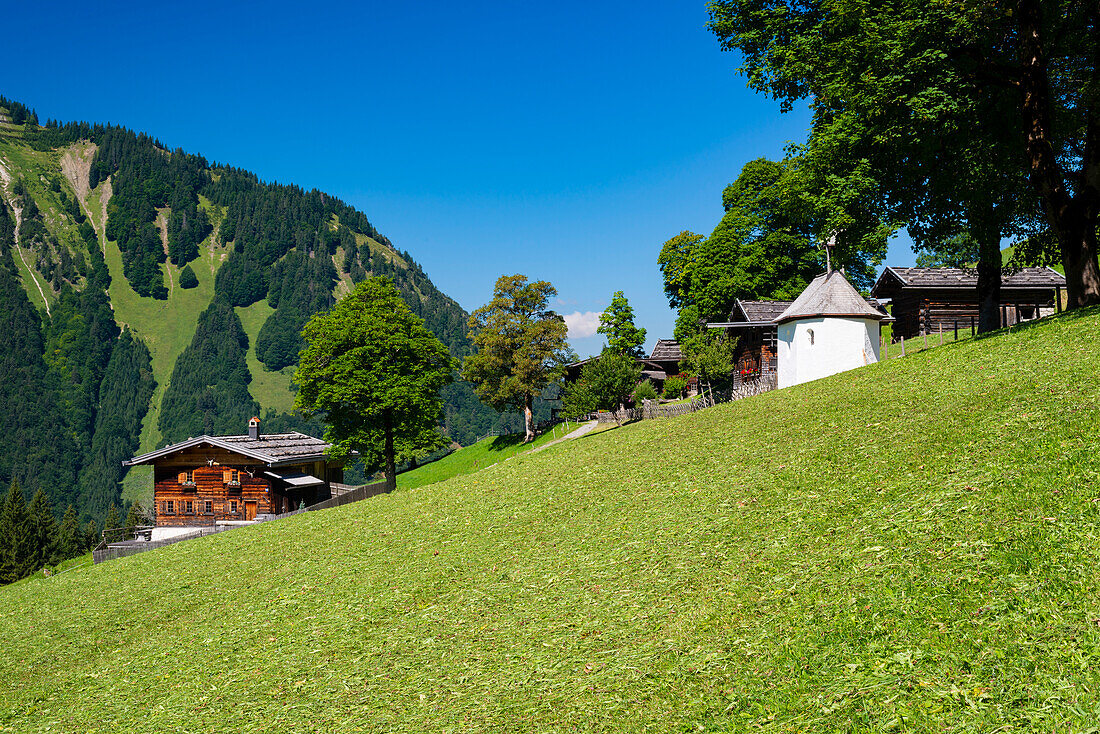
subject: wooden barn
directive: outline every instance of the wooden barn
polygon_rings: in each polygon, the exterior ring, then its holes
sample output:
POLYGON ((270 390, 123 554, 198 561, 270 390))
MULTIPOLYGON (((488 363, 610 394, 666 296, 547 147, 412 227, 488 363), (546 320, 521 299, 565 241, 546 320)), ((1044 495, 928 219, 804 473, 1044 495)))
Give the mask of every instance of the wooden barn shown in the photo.
POLYGON ((790 305, 790 301, 756 300, 737 299, 727 321, 707 324, 707 328, 719 328, 727 330, 731 337, 737 337, 735 379, 748 379, 774 373, 776 368, 776 346, 777 324, 775 320, 790 305))
MULTIPOLYGON (((882 300, 891 299, 894 320, 893 337, 913 338, 921 335, 952 331, 957 328, 969 330, 978 323, 977 270, 960 268, 918 268, 887 267, 871 290, 872 297, 882 300)), ((1003 275, 1000 291, 1001 327, 1048 315, 1060 309, 1060 291, 1066 284, 1064 276, 1049 268, 1032 267, 1003 275)))
MULTIPOLYGON (((651 381, 659 392, 669 375, 676 375, 682 373, 679 364, 683 358, 678 341, 666 339, 659 339, 650 355, 636 360, 642 371, 642 379, 651 381)), ((568 382, 573 382, 579 379, 581 371, 584 366, 600 358, 596 356, 565 365, 565 377, 568 382)))
POLYGON ((152 465, 154 472, 154 496, 156 519, 155 539, 220 523, 251 522, 261 515, 279 514, 327 499, 331 496, 331 485, 343 481, 343 465, 327 461, 324 454, 330 444, 302 433, 262 435, 257 417, 249 421, 248 435, 216 436, 199 436, 131 459, 123 464, 129 466, 152 465))

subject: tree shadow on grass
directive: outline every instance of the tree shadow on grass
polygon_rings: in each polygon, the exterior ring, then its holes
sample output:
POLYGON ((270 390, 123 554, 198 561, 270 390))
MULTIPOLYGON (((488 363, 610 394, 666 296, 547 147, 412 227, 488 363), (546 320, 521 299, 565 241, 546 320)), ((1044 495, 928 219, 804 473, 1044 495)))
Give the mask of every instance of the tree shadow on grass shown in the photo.
POLYGON ((1050 315, 1037 319, 1025 321, 993 331, 978 335, 975 339, 983 339, 1009 333, 1023 332, 1057 322, 1072 321, 1083 318, 1095 317, 1100 314, 1100 306, 1092 306, 1072 310, 1050 315))
POLYGON ((489 445, 488 451, 493 452, 497 452, 506 450, 522 444, 525 436, 523 433, 496 437, 489 445))

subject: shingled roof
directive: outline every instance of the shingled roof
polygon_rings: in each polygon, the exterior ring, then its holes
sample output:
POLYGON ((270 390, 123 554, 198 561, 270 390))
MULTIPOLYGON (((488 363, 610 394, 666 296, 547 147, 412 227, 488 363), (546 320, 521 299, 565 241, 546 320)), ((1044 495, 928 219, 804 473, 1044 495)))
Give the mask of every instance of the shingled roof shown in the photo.
POLYGON ((324 452, 331 445, 321 440, 299 432, 261 435, 254 440, 247 435, 217 436, 201 436, 168 446, 123 462, 126 467, 147 463, 162 457, 196 446, 208 445, 237 453, 269 466, 276 466, 316 461, 324 458, 324 452))
POLYGON ((670 361, 681 361, 683 358, 679 343, 675 340, 665 339, 659 339, 655 345, 648 359, 651 361, 659 361, 663 362, 670 361))
POLYGON ((873 307, 847 280, 838 270, 817 276, 802 293, 775 321, 779 323, 801 318, 810 318, 824 316, 862 318, 877 320, 887 320, 889 316, 873 307))
MULTIPOLYGON (((872 289, 872 295, 876 295, 881 288, 888 288, 891 275, 903 288, 949 288, 973 290, 977 287, 977 269, 961 268, 887 267, 872 289)), ((1002 275, 1001 286, 1007 288, 1020 288, 1053 289, 1067 286, 1065 277, 1048 267, 1030 267, 1008 272, 1002 275)))
POLYGON ((792 301, 758 300, 744 300, 738 299, 735 304, 734 313, 730 316, 731 321, 735 320, 739 311, 746 321, 755 322, 773 321, 777 318, 791 305, 792 301))

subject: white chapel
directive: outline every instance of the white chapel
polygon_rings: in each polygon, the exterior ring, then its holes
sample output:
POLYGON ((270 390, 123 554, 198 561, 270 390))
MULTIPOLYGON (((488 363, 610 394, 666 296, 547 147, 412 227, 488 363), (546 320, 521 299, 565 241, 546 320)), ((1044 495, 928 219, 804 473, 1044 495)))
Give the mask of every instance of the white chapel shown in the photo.
POLYGON ((875 308, 848 282, 843 273, 831 270, 818 276, 777 319, 777 386, 781 388, 817 379, 879 361, 881 323, 893 320, 889 315, 875 308))

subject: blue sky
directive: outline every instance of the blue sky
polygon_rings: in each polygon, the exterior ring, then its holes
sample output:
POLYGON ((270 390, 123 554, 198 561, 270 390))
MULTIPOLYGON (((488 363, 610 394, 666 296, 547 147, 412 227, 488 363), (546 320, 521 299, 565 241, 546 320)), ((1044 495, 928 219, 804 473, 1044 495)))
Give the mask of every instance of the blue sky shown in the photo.
MULTIPOLYGON (((560 292, 557 307, 574 325, 590 323, 616 290, 625 291, 650 342, 671 335, 674 315, 664 298, 656 258, 663 242, 683 229, 708 234, 721 216, 721 192, 749 159, 781 156, 787 142, 804 140, 809 119, 804 109, 781 115, 777 104, 747 89, 733 54, 723 53, 706 29, 706 2, 566 2, 537 4, 496 2, 124 4, 14 3, 4 11, 6 27, 24 30, 7 36, 1 93, 35 107, 41 118, 111 121, 153 134, 167 144, 254 171, 264 179, 320 188, 357 205, 398 247, 409 251, 436 284, 470 311, 489 300, 496 277, 517 272, 552 282, 560 292)), ((912 251, 899 239, 887 259, 892 265, 912 264, 912 251)), ((600 350, 600 336, 571 339, 582 355, 600 350)))

